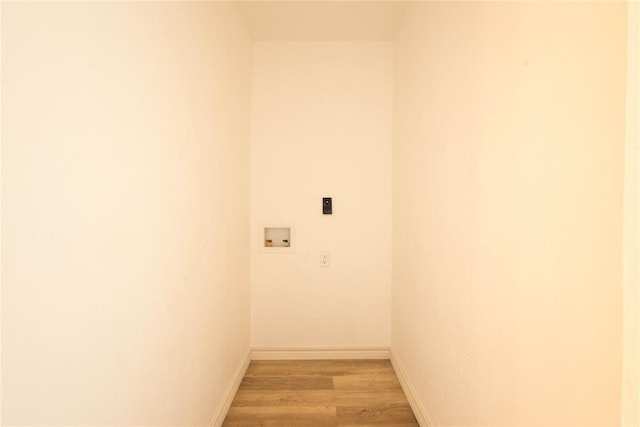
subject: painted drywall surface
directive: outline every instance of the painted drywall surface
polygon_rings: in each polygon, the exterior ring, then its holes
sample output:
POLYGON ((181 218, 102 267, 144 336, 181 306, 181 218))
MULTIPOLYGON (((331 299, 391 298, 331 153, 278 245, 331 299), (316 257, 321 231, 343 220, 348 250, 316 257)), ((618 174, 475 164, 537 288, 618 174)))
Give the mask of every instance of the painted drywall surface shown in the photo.
POLYGON ((353 41, 393 41, 399 25, 402 20, 407 3, 398 1, 268 1, 241 1, 241 9, 253 41, 332 41, 336 42, 353 41))
POLYGON ((387 42, 327 43, 254 42, 253 47, 251 182, 252 248, 251 255, 252 347, 388 346, 390 325, 391 235, 391 141, 393 62, 392 44, 387 42), (269 224, 295 223, 295 254, 274 254, 261 252, 262 239, 261 226, 269 224), (322 196, 333 197, 333 215, 322 215, 322 196), (330 251, 330 268, 320 268, 320 251, 330 251))
MULTIPOLYGON (((3 189, 2 180, 2 152, 1 148, 2 144, 2 101, 1 103, 2 95, 2 51, 1 47, 2 45, 2 32, 0 27, 0 255, 2 253, 2 187, 3 189)), ((0 368, 0 425, 2 424, 2 386, 1 388, 2 380, 2 373, 0 368)), ((2 260, 0 256, 0 311, 2 307, 2 260)), ((2 366, 2 341, 1 337, 2 325, 2 321, 1 310, 0 312, 0 367, 2 366)), ((2 5, 0 2, 0 26, 2 22, 2 5)))
POLYGON ((622 208, 626 49, 626 9, 623 3, 417 3, 410 5, 396 41, 393 183, 393 261, 392 350, 414 386, 418 400, 435 425, 612 425, 620 423, 622 308, 622 208))
POLYGON ((249 349, 249 163, 250 41, 235 5, 222 3, 59 3, 3 3, 2 44, 2 163, 2 240, 2 401, 4 425, 208 425, 249 349))
POLYGON ((624 426, 640 426, 640 277, 639 273, 640 261, 640 176, 638 170, 640 162, 640 4, 631 2, 628 6, 628 40, 626 136, 625 153, 624 206, 623 279, 623 356, 622 397, 621 421, 624 426))

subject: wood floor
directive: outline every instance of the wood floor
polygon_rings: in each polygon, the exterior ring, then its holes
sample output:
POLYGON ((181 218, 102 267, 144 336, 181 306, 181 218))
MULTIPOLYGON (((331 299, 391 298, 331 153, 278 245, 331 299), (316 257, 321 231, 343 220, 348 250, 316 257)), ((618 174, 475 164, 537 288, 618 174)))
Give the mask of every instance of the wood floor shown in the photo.
POLYGON ((419 426, 395 374, 389 360, 307 360, 303 361, 252 361, 240 386, 222 427, 277 426, 381 426, 394 427, 419 426))

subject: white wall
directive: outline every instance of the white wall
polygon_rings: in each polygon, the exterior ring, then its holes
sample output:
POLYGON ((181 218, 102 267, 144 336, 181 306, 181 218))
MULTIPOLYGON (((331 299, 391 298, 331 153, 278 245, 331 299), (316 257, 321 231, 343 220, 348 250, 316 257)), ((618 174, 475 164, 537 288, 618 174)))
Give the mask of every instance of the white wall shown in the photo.
POLYGON ((531 3, 412 3, 396 39, 396 56, 393 181, 393 275, 392 350, 414 386, 417 398, 434 425, 612 425, 620 423, 622 300, 622 208, 626 49, 626 6, 622 3, 531 3))
POLYGON ((249 349, 249 126, 250 40, 233 4, 217 3, 2 3, 2 230, 2 393, 3 425, 203 425, 209 423, 249 349))
POLYGON ((623 275, 623 366, 622 389, 622 424, 626 426, 640 426, 640 270, 640 177, 639 173, 640 157, 640 4, 631 2, 628 6, 628 39, 626 141, 625 147, 624 210, 623 275))
POLYGON ((251 265, 252 347, 333 346, 388 346, 390 325, 391 235, 391 139, 393 64, 392 44, 386 42, 338 43, 302 43, 260 42, 253 45, 251 184, 252 238, 251 265), (296 252, 292 254, 270 254, 260 252, 262 224, 294 222, 296 227, 296 252), (332 216, 322 216, 322 196, 333 196, 334 212, 332 216), (319 255, 322 250, 330 251, 330 268, 319 267, 319 255))
MULTIPOLYGON (((2 61, 3 57, 2 52, 2 29, 1 31, 2 23, 2 5, 0 2, 0 255, 2 254, 2 187, 3 189, 2 178, 3 175, 2 170, 2 123, 3 123, 2 116, 2 69, 2 61)), ((0 257, 0 426, 2 423, 2 376, 2 372, 1 368, 2 364, 2 333, 1 335, 2 327, 2 286, 2 258, 0 257)))

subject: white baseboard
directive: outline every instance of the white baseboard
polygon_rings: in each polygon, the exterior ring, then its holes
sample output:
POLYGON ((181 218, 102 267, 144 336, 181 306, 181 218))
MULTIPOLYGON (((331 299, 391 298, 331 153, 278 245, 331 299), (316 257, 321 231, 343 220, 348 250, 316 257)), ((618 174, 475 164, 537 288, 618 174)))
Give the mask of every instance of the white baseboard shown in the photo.
POLYGON ((209 425, 212 427, 221 427, 232 403, 237 391, 251 361, 251 351, 249 351, 246 356, 244 361, 236 373, 234 380, 231 386, 227 391, 223 404, 213 416, 209 425))
POLYGON ((252 349, 251 356, 252 360, 316 360, 339 359, 390 359, 390 349, 387 347, 328 347, 324 348, 312 347, 261 347, 252 349))
POLYGON ((398 359, 394 357, 393 351, 390 351, 390 359, 394 370, 399 380, 403 390, 418 422, 421 427, 432 427, 433 425, 428 417, 425 409, 416 399, 414 390, 407 378, 401 365, 398 359))

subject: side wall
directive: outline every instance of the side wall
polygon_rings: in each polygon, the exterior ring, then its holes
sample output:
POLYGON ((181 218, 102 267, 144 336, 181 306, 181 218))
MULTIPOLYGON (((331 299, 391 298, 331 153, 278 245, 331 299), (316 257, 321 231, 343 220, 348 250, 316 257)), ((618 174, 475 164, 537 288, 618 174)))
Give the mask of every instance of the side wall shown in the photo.
POLYGON ((628 50, 627 83, 627 113, 625 157, 624 222, 624 235, 623 258, 624 263, 623 312, 623 368, 622 391, 622 424, 629 427, 640 425, 640 225, 640 58, 640 3, 628 3, 628 50))
POLYGON ((2 266, 2 395, 3 425, 206 425, 219 407, 249 349, 249 164, 250 40, 233 4, 223 3, 4 3, 2 7, 2 266))
POLYGON ((252 324, 252 347, 339 347, 390 346, 391 226, 391 137, 393 70, 393 44, 385 42, 260 42, 253 45, 252 140, 251 192, 252 214, 251 240, 252 324), (296 253, 263 253, 262 225, 272 223, 294 223, 296 232, 292 242, 296 253), (333 197, 333 215, 322 215, 322 196, 333 197), (319 264, 321 250, 330 252, 330 268, 322 268, 319 264))
POLYGON ((410 6, 396 42, 396 63, 393 168, 393 266, 392 351, 415 389, 417 400, 435 425, 611 425, 620 423, 622 300, 622 218, 626 56, 626 6, 622 3, 531 3, 415 3, 410 6))

